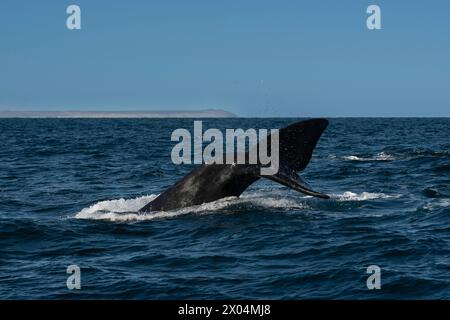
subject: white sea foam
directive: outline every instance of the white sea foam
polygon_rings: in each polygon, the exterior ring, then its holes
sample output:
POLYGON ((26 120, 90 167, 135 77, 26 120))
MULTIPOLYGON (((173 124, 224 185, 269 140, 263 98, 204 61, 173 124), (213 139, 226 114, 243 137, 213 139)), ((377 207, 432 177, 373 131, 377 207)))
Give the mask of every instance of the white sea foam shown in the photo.
POLYGON ((266 193, 256 192, 244 195, 240 197, 230 197, 219 199, 219 200, 199 205, 171 211, 158 211, 146 213, 139 213, 138 210, 157 197, 157 195, 152 195, 140 197, 132 199, 123 199, 100 201, 87 208, 83 208, 74 218, 81 219, 104 220, 118 222, 135 221, 141 221, 168 218, 194 213, 198 214, 214 212, 223 209, 232 205, 238 205, 240 204, 268 208, 307 208, 307 205, 300 202, 301 198, 297 200, 272 196, 266 193))
POLYGON ((372 157, 360 157, 353 155, 347 156, 343 156, 342 158, 343 160, 354 161, 390 161, 395 160, 395 157, 385 152, 381 152, 372 157))
POLYGON ((157 197, 157 195, 147 195, 149 196, 144 196, 131 199, 124 199, 124 198, 113 200, 107 200, 98 202, 91 206, 82 210, 78 215, 81 217, 86 214, 93 212, 105 212, 105 211, 118 213, 135 212, 157 197))
POLYGON ((350 155, 352 156, 343 156, 342 159, 352 161, 364 161, 364 158, 359 158, 361 157, 350 155))
POLYGON ((398 195, 389 195, 382 193, 372 193, 368 192, 356 193, 349 191, 347 191, 342 194, 336 194, 332 195, 332 198, 337 200, 340 201, 362 201, 378 199, 388 199, 397 198, 400 196, 398 195))
POLYGON ((106 220, 115 222, 136 221, 155 220, 153 219, 169 218, 189 213, 195 212, 199 213, 201 212, 218 210, 228 206, 230 201, 232 198, 224 198, 217 201, 187 208, 171 211, 158 211, 146 213, 141 213, 137 211, 158 196, 156 195, 152 195, 129 199, 122 199, 101 201, 89 207, 82 210, 74 216, 75 218, 80 219, 106 220))
POLYGON ((379 152, 374 158, 375 160, 380 161, 390 161, 395 160, 395 158, 394 156, 389 154, 385 152, 379 152))
POLYGON ((266 193, 258 192, 243 194, 240 198, 236 198, 236 203, 249 204, 262 207, 269 208, 278 208, 307 209, 311 207, 300 201, 303 199, 307 197, 289 198, 285 196, 274 196, 266 193))
POLYGON ((450 206, 450 199, 435 199, 432 201, 427 202, 424 206, 421 207, 425 210, 429 210, 430 211, 441 208, 446 208, 450 206))
POLYGON ((100 201, 87 208, 85 208, 75 215, 75 218, 80 219, 108 220, 115 221, 144 220, 146 220, 146 214, 138 214, 137 211, 151 201, 156 198, 157 195, 150 195, 135 198, 133 199, 122 199, 100 201))
MULTIPOLYGON (((259 191, 248 192, 239 197, 230 197, 224 198, 211 202, 171 211, 158 211, 146 213, 141 213, 137 211, 158 196, 154 194, 130 199, 120 199, 100 201, 88 207, 83 209, 75 215, 75 219, 82 219, 103 220, 117 222, 140 221, 169 218, 189 214, 203 214, 216 212, 231 206, 240 205, 251 207, 290 209, 311 209, 314 204, 309 201, 314 197, 308 196, 296 195, 295 197, 287 196, 285 192, 277 194, 278 189, 264 189, 259 191)), ((372 193, 368 192, 356 193, 350 191, 346 191, 341 194, 332 194, 331 199, 335 201, 362 201, 378 199, 385 199, 398 198, 398 195, 389 195, 382 193, 372 193)))

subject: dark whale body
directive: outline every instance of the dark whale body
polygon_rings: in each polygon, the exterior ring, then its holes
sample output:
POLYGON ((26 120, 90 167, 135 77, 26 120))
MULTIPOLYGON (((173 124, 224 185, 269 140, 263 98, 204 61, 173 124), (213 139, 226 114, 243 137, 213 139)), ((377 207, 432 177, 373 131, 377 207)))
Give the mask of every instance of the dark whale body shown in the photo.
MULTIPOLYGON (((328 125, 328 121, 324 119, 312 119, 296 123, 279 130, 279 168, 278 173, 271 175, 260 175, 261 164, 204 164, 195 169, 141 209, 140 212, 161 211, 173 210, 213 201, 226 197, 240 195, 253 183, 261 178, 266 178, 274 181, 305 194, 325 199, 330 198, 326 195, 315 191, 295 172, 305 169, 311 158, 314 149, 321 135, 328 125)), ((267 139, 268 148, 270 152, 270 139, 267 139)))

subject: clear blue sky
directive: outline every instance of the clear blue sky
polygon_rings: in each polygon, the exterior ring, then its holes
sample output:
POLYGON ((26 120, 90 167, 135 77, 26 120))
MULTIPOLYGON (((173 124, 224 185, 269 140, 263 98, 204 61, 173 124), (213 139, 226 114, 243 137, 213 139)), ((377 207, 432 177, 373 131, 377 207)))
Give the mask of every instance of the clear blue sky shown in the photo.
POLYGON ((245 116, 450 116, 450 1, 403 0, 387 1, 336 0, 322 1, 208 0, 158 1, 42 0, 38 1, 0 0, 0 110, 175 110, 209 108, 221 108, 245 116), (66 27, 66 7, 70 4, 80 5, 82 12, 82 31, 69 31, 66 27), (382 12, 382 30, 369 31, 366 27, 366 7, 371 4, 380 5, 382 12))

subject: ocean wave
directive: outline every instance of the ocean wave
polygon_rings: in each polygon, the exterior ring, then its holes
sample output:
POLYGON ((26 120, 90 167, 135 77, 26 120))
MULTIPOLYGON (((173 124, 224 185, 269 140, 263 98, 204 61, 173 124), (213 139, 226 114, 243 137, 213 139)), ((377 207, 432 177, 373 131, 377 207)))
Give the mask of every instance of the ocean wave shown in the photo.
POLYGON ((356 154, 350 155, 338 156, 334 154, 328 156, 329 159, 333 160, 358 161, 364 162, 365 161, 392 161, 400 159, 410 160, 426 158, 426 157, 447 158, 450 156, 450 151, 444 150, 437 150, 421 149, 415 150, 406 150, 394 153, 395 155, 384 151, 378 153, 373 156, 367 155, 360 155, 356 154))
POLYGON ((441 150, 443 149, 436 150, 425 148, 416 148, 409 153, 413 156, 422 156, 441 157, 446 157, 450 156, 450 150, 441 150))

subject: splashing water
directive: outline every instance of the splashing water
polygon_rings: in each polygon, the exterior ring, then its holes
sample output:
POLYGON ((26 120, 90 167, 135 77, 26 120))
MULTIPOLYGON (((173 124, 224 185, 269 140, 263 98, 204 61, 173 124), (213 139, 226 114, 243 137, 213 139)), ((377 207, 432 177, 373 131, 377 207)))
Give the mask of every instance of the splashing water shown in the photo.
POLYGON ((343 160, 354 161, 392 161, 396 159, 394 156, 389 154, 385 152, 381 152, 372 157, 361 157, 353 155, 347 156, 343 156, 342 158, 343 160))
MULTIPOLYGON (((312 196, 307 196, 299 195, 295 198, 283 196, 274 197, 272 193, 268 193, 267 190, 245 194, 240 197, 229 197, 195 206, 169 211, 159 211, 142 213, 137 211, 156 198, 159 195, 151 195, 139 197, 131 199, 123 199, 101 201, 94 204, 87 208, 83 209, 75 215, 75 219, 82 219, 105 220, 115 222, 144 221, 157 219, 172 218, 187 214, 196 214, 220 212, 221 210, 230 206, 239 205, 258 207, 269 209, 271 208, 288 209, 312 209, 312 207, 304 202, 305 199, 312 199, 312 196)), ((388 199, 398 197, 381 193, 371 193, 369 192, 355 193, 347 191, 342 194, 333 194, 330 201, 362 201, 378 199, 388 199)))

